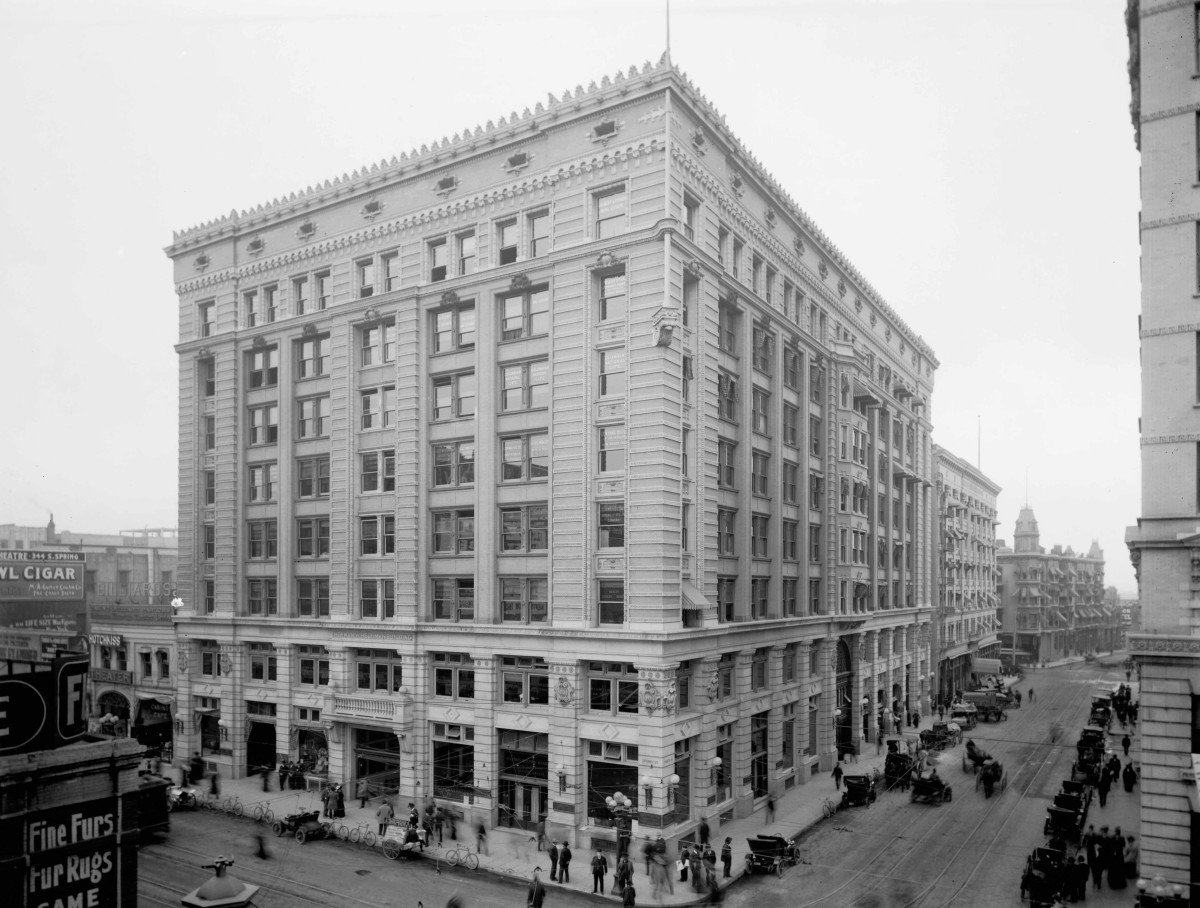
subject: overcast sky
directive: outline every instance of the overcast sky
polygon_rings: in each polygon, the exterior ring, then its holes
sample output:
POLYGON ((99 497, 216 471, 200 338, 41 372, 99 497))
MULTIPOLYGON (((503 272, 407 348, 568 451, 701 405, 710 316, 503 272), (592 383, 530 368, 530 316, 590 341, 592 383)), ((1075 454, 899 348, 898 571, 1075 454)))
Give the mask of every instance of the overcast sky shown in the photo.
MULTIPOLYGON (((409 3, 404 0, 156 0, 144 3, 1 0, 0 264, 4 339, 0 354, 0 523, 43 525, 52 510, 60 531, 103 532, 176 524, 177 303, 165 248, 175 230, 261 203, 517 111, 661 55, 667 42, 664 0, 409 3)), ((1001 484, 999 536, 1010 541, 1018 509, 1028 500, 1039 521, 1043 544, 1086 550, 1095 537, 1106 551, 1107 583, 1132 596, 1136 590, 1122 535, 1139 514, 1138 161, 1130 123, 1124 0, 828 0, 673 0, 670 29, 672 58, 726 118, 734 133, 936 353, 935 439, 1001 484)))

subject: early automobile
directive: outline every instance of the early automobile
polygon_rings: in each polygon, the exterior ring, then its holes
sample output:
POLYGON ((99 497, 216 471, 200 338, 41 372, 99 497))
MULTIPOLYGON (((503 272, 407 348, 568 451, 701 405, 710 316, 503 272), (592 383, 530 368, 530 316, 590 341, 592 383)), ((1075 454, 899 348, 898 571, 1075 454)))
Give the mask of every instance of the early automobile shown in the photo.
POLYGON ((793 865, 799 862, 798 845, 779 835, 766 836, 761 835, 747 839, 749 850, 745 858, 745 870, 747 875, 758 873, 773 873, 781 876, 784 867, 793 865))
POLYGON ((876 800, 876 793, 872 777, 865 775, 845 775, 843 779, 845 789, 842 796, 841 807, 858 806, 868 806, 876 800))
POLYGON ((272 824, 272 829, 276 836, 281 836, 287 833, 293 834, 298 844, 302 844, 310 839, 329 838, 334 835, 332 824, 320 821, 319 812, 315 810, 286 815, 272 824))
POLYGON ((951 787, 944 782, 937 774, 936 770, 929 770, 918 774, 913 780, 911 802, 923 801, 928 803, 944 801, 949 802, 952 797, 951 787))

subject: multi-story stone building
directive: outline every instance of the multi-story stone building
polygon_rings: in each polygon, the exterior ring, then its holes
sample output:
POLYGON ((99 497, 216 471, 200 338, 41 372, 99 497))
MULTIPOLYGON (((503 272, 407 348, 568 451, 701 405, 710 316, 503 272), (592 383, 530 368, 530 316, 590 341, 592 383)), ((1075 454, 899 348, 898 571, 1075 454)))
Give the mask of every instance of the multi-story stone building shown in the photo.
POLYGON ((1200 803, 1195 768, 1200 750, 1200 492, 1200 325, 1196 313, 1200 276, 1200 187, 1197 111, 1200 106, 1200 28, 1195 5, 1161 0, 1130 0, 1127 11, 1134 134, 1141 157, 1140 177, 1141 311, 1139 318, 1141 382, 1141 515, 1125 536, 1139 583, 1140 623, 1128 633, 1128 650, 1139 667, 1140 686, 1142 875, 1163 877, 1195 902, 1200 874, 1198 822, 1200 803))
POLYGON ((151 746, 170 745, 175 719, 173 677, 175 638, 170 603, 175 588, 177 552, 176 529, 147 528, 110 534, 78 533, 57 530, 52 516, 45 528, 0 524, 0 551, 75 554, 84 561, 84 623, 70 635, 41 633, 36 627, 11 629, 9 636, 40 638, 44 657, 54 654, 50 644, 91 653, 87 702, 92 730, 134 737, 151 746))
POLYGON ((997 499, 1001 488, 974 466, 936 444, 933 448, 937 475, 937 518, 939 563, 934 644, 938 668, 935 694, 948 704, 958 692, 976 688, 971 675, 995 674, 1000 671, 998 571, 996 556, 997 499))
POLYGON ((538 823, 611 841, 612 795, 626 795, 642 825, 675 837, 706 818, 748 814, 874 734, 879 711, 929 707, 933 540, 929 403, 936 360, 931 351, 764 170, 695 87, 665 59, 303 192, 177 234, 171 246, 179 305, 181 591, 179 694, 199 720, 184 738, 234 774, 287 757, 346 782, 361 777, 503 827, 538 823))
POLYGON ((1018 663, 1035 664, 1074 655, 1113 650, 1120 633, 1119 616, 1105 600, 1103 551, 1094 539, 1087 554, 1076 554, 1070 546, 1055 545, 1048 553, 1039 543, 1040 537, 1037 521, 1031 508, 1027 504, 1019 511, 1012 550, 1003 544, 996 557, 1001 576, 1002 653, 1013 655, 1018 663))

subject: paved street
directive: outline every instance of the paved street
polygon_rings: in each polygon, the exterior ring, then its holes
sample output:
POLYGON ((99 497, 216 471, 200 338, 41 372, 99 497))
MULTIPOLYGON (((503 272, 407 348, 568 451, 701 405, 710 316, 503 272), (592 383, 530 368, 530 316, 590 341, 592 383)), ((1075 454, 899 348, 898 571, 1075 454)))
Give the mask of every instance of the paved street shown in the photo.
MULTIPOLYGON (((1079 729, 1086 723, 1090 693, 1101 683, 1123 680, 1118 657, 1085 665, 1082 661, 1031 672, 1021 687, 1038 691, 1036 702, 1010 712, 1007 721, 977 726, 968 736, 1008 768, 1008 790, 989 801, 975 789, 973 776, 962 769, 963 745, 940 754, 939 773, 953 788, 953 801, 942 804, 911 803, 908 794, 885 792, 872 808, 851 808, 822 821, 822 801, 835 793, 829 776, 789 791, 780 801, 776 821, 768 827, 760 814, 726 824, 718 833, 734 837, 735 876, 740 876, 747 837, 766 831, 799 836, 806 863, 790 870, 780 879, 762 876, 733 881, 725 903, 756 908, 821 904, 830 908, 875 901, 920 901, 930 905, 970 904, 972 908, 1017 904, 1020 874, 1027 854, 1046 841, 1042 831, 1045 808, 1069 774, 1079 729), (1059 721, 1066 732, 1055 747, 1048 742, 1051 722, 1059 721)), ((141 889, 146 904, 178 904, 178 896, 207 878, 198 868, 218 853, 232 854, 238 862, 232 874, 265 887, 256 900, 260 908, 308 904, 440 906, 456 891, 471 905, 524 905, 524 888, 535 867, 546 867, 545 857, 518 837, 493 830, 490 855, 482 855, 480 870, 474 873, 448 867, 439 859, 445 851, 431 848, 424 859, 388 861, 380 851, 336 841, 318 841, 299 846, 291 837, 277 839, 264 826, 207 812, 174 814, 170 838, 142 851, 141 889), (271 859, 262 861, 254 857, 258 828, 266 830, 271 859)), ((1120 825, 1124 832, 1138 835, 1138 794, 1115 790, 1101 809, 1094 799, 1088 821, 1099 825, 1120 825)), ((577 855, 568 887, 547 882, 553 905, 602 903, 591 895, 586 853, 577 855)), ((1132 882, 1124 891, 1089 892, 1088 903, 1094 908, 1129 906, 1135 892, 1132 882)), ((223 794, 238 793, 248 805, 264 799, 254 779, 224 784, 223 794)), ((267 795, 278 812, 308 804, 308 793, 278 792, 267 795)), ((683 883, 662 904, 686 904, 703 898, 683 883)), ((640 868, 635 880, 640 904, 656 904, 640 868)), ((350 826, 374 815, 350 803, 350 826)), ((882 764, 880 756, 863 757, 857 768, 865 773, 882 764)), ((1121 734, 1114 720, 1113 747, 1121 734)))

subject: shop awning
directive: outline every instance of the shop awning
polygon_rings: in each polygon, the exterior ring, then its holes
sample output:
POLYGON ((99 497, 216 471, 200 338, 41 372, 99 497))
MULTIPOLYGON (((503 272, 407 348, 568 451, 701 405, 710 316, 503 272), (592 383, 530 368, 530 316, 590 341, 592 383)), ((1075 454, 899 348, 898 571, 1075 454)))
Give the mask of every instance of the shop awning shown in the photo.
POLYGON ((681 585, 681 597, 683 609, 692 611, 703 610, 709 607, 710 603, 701 591, 688 579, 683 579, 681 585))
POLYGON ((993 658, 974 657, 972 661, 973 671, 977 674, 999 674, 1001 671, 1001 660, 993 658))

